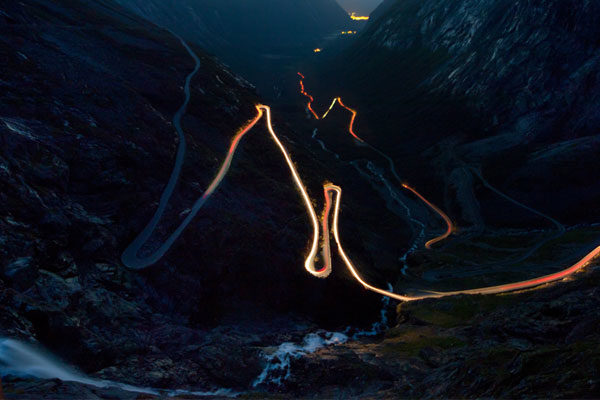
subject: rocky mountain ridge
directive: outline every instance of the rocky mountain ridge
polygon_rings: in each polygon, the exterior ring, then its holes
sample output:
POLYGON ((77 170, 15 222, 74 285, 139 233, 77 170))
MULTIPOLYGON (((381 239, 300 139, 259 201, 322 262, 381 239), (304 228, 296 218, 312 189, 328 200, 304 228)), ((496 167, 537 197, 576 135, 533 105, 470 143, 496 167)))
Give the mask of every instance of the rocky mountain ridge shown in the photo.
MULTIPOLYGON (((355 45, 328 67, 333 71, 340 65, 347 66, 339 85, 356 89, 352 95, 363 111, 363 131, 372 140, 388 147, 414 167, 420 164, 432 164, 432 173, 414 177, 420 181, 428 180, 432 186, 450 187, 452 178, 465 163, 483 171, 483 175, 498 186, 568 222, 582 223, 599 220, 594 205, 600 198, 595 179, 590 173, 600 151, 597 135, 600 122, 598 89, 600 44, 597 39, 600 14, 597 3, 572 1, 461 1, 449 3, 438 1, 401 1, 387 0, 374 12, 368 26, 361 34, 355 45), (381 134, 388 125, 396 128, 394 135, 381 134)), ((457 204, 465 215, 471 211, 457 204)))
POLYGON ((172 30, 188 40, 199 44, 228 64, 237 72, 258 85, 263 96, 276 97, 280 90, 275 87, 285 70, 298 60, 310 55, 312 51, 325 36, 336 33, 350 25, 351 21, 345 11, 333 0, 260 0, 251 2, 240 0, 186 0, 182 1, 144 0, 117 0, 120 4, 146 19, 172 30))

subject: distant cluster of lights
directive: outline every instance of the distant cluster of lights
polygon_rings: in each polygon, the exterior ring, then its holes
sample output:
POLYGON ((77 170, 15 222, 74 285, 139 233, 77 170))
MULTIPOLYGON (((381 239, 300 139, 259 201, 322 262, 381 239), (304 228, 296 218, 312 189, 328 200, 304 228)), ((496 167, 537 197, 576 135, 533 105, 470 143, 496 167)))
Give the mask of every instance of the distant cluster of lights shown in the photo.
POLYGON ((344 35, 353 35, 357 33, 357 31, 347 30, 349 31, 341 31, 341 34, 344 35))
POLYGON ((350 14, 350 18, 353 20, 357 20, 355 21, 362 20, 369 20, 369 16, 360 16, 355 14, 357 13, 353 12, 350 14))
POLYGON ((322 49, 320 48, 316 48, 312 51, 315 53, 319 53, 322 52, 322 49))

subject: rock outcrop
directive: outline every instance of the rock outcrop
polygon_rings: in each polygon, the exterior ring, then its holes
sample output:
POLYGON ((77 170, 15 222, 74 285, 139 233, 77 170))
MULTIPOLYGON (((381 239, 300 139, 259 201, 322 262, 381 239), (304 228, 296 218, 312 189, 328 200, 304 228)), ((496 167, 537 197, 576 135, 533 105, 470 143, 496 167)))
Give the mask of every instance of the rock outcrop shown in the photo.
MULTIPOLYGON (((396 158, 411 165, 404 170, 420 181, 429 180, 448 189, 453 172, 465 163, 478 169, 492 182, 530 204, 540 204, 540 208, 568 222, 584 223, 600 217, 595 206, 600 198, 596 177, 591 173, 600 153, 597 134, 600 123, 600 45, 599 41, 600 9, 596 2, 566 1, 477 1, 463 0, 450 3, 438 0, 416 1, 387 0, 377 9, 356 44, 331 66, 335 76, 343 76, 343 87, 352 88, 356 103, 362 104, 363 130, 370 140, 394 151, 396 158), (416 166, 431 164, 435 169, 426 172, 416 166), (387 134, 390 125, 395 127, 394 135, 387 134)), ((511 219, 512 215, 502 214, 494 222, 511 219)))

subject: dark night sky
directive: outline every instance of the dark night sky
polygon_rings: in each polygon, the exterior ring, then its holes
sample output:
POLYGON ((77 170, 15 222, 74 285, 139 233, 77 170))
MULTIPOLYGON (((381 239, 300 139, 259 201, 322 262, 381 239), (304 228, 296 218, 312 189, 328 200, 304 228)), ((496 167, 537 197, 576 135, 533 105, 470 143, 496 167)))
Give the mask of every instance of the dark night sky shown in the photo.
POLYGON ((340 5, 349 12, 357 12, 358 14, 362 14, 367 15, 373 11, 383 0, 337 0, 340 5))

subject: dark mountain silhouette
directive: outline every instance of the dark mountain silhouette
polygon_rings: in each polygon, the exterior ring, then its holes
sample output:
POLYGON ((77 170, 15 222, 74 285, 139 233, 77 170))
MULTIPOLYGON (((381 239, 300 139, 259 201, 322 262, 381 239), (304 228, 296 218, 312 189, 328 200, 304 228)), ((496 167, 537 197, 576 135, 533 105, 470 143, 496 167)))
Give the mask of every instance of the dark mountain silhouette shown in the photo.
POLYGON ((121 4, 149 20, 173 30, 187 39, 196 42, 219 57, 234 69, 259 86, 266 95, 274 96, 273 86, 280 77, 283 67, 309 54, 325 36, 338 32, 352 23, 345 11, 333 0, 172 0, 116 0, 121 4))

